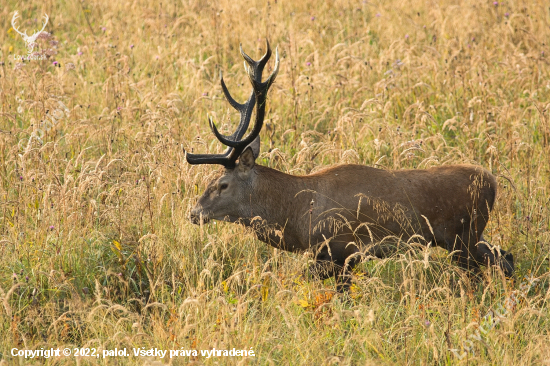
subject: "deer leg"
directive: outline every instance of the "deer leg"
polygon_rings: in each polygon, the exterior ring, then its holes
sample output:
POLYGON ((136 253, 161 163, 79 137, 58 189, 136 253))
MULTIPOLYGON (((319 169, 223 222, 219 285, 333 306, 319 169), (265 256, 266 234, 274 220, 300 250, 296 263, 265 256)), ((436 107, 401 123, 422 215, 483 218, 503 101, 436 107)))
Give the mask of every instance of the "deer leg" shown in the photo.
POLYGON ((361 258, 359 246, 355 242, 344 240, 345 241, 336 242, 332 250, 337 254, 334 258, 336 265, 340 270, 335 275, 337 286, 337 291, 341 293, 348 291, 351 285, 352 273, 353 268, 360 262, 361 258))
POLYGON ((349 290, 351 286, 351 275, 347 274, 343 275, 337 276, 337 286, 336 291, 339 293, 347 293, 349 290))
POLYGON ((334 276, 336 280, 338 293, 348 291, 351 284, 351 271, 355 265, 359 262, 360 258, 353 255, 360 250, 356 245, 349 245, 349 242, 338 242, 334 241, 329 244, 324 246, 316 255, 316 262, 309 267, 309 273, 313 275, 318 279, 323 280, 334 276))
POLYGON ((331 277, 335 276, 339 269, 333 260, 327 246, 325 246, 317 253, 316 258, 316 262, 310 265, 308 269, 309 274, 315 278, 320 280, 324 280, 331 277))
POLYGON ((308 271, 311 276, 316 279, 321 280, 321 281, 334 276, 339 271, 335 263, 330 261, 322 261, 318 260, 312 264, 308 267, 308 271))
POLYGON ((506 277, 513 277, 514 269, 514 260, 512 254, 500 249, 492 248, 484 241, 483 236, 481 236, 480 241, 477 245, 477 252, 478 260, 483 262, 484 264, 493 265, 498 265, 503 271, 506 277))
POLYGON ((381 243, 371 244, 366 248, 365 253, 366 255, 375 257, 381 259, 386 258, 396 253, 399 248, 397 243, 390 242, 381 243))
POLYGON ((341 293, 349 291, 351 285, 352 271, 356 264, 359 262, 360 258, 358 257, 353 257, 351 258, 347 258, 342 262, 337 261, 336 265, 340 268, 340 272, 336 274, 337 292, 341 293))
POLYGON ((447 248, 449 252, 458 251, 453 254, 453 259, 459 267, 468 271, 468 275, 474 274, 479 271, 479 261, 475 259, 477 259, 477 249, 475 245, 477 241, 474 235, 470 235, 467 232, 462 235, 457 235, 453 244, 448 243, 447 248), (473 247, 473 251, 471 250, 473 247))

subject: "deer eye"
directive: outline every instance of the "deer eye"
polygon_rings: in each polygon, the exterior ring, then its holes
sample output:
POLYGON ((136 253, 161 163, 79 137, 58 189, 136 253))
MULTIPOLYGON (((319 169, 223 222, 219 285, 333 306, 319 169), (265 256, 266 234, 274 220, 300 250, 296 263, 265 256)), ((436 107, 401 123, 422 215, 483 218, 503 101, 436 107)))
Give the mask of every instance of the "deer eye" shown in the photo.
POLYGON ((226 183, 222 183, 220 186, 220 191, 228 188, 228 184, 226 183))

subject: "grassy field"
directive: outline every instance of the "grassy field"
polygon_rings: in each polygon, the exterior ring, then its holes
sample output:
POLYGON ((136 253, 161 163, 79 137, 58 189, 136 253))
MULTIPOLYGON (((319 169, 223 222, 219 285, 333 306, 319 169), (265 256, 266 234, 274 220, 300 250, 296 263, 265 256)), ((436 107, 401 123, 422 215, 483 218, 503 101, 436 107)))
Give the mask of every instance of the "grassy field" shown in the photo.
POLYGON ((549 280, 550 198, 550 8, 547 1, 437 1, 197 1, 7 1, 0 11, 0 284, 0 365, 27 364, 70 365, 183 364, 334 365, 452 364, 537 365, 550 363, 550 285, 549 280), (393 169, 469 163, 486 167, 498 177, 499 193, 485 237, 516 257, 516 280, 506 280, 500 271, 484 268, 481 282, 472 282, 449 260, 447 251, 431 248, 402 251, 391 258, 366 262, 357 268, 349 295, 336 294, 334 281, 305 281, 299 276, 312 256, 286 253, 263 244, 240 225, 220 223, 194 227, 187 219, 190 209, 220 166, 191 166, 185 162, 182 146, 201 153, 223 151, 208 128, 207 115, 211 115, 224 134, 236 128, 237 115, 224 99, 219 82, 220 69, 233 96, 242 102, 251 91, 239 53, 239 45, 256 60, 265 52, 265 38, 280 49, 281 68, 275 85, 270 90, 259 163, 299 176, 333 164, 350 162, 393 169), (22 37, 11 28, 10 20, 17 9, 19 30, 39 29, 45 12, 51 18, 35 50, 46 59, 21 62, 13 58, 27 53, 22 37), (254 350, 254 357, 133 356, 134 348, 170 350, 254 350), (55 357, 30 360, 12 356, 12 349, 95 348, 101 357, 55 357), (103 358, 103 350, 126 349, 132 356, 103 358))

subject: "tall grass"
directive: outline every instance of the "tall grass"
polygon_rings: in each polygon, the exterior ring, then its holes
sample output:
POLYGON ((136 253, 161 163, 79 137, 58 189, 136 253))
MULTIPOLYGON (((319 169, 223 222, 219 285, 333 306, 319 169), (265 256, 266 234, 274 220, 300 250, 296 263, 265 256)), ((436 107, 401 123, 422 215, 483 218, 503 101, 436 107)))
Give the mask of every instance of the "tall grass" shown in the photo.
POLYGON ((135 364, 152 363, 329 365, 334 364, 542 364, 550 362, 549 271, 550 215, 550 90, 549 69, 550 9, 545 1, 422 1, 162 1, 7 1, 0 12, 0 160, 0 365, 26 362, 11 356, 10 349, 61 347, 195 349, 254 349, 256 357, 159 359, 154 357, 96 358, 57 357, 32 361, 49 364, 135 364), (181 145, 200 153, 223 151, 208 129, 205 115, 210 114, 226 134, 236 126, 236 115, 224 100, 218 77, 221 69, 233 96, 242 101, 251 93, 238 51, 239 45, 255 59, 265 51, 265 37, 281 52, 281 71, 270 93, 259 163, 299 176, 336 163, 357 163, 392 169, 467 163, 485 166, 498 176, 499 194, 485 237, 516 257, 516 281, 508 280, 492 269, 484 269, 482 282, 474 283, 450 262, 446 252, 431 248, 401 252, 392 258, 367 262, 358 267, 349 296, 335 294, 335 282, 304 281, 297 275, 306 268, 311 256, 286 253, 266 246, 239 225, 220 223, 193 227, 186 216, 207 183, 221 168, 186 164, 181 145), (8 22, 16 9, 20 12, 19 29, 38 29, 44 12, 51 16, 46 31, 53 33, 37 42, 47 61, 13 62, 13 54, 26 54, 25 44, 8 22))

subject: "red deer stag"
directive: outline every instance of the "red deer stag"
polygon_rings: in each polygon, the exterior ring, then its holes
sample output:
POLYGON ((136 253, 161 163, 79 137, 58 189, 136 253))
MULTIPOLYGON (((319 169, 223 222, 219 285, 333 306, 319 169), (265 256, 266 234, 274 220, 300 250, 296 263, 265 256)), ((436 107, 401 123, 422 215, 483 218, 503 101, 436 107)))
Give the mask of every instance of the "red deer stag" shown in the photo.
POLYGON ((336 277, 340 292, 349 286, 349 271, 364 254, 379 257, 387 256, 388 246, 379 243, 381 239, 390 236, 406 241, 416 234, 454 253, 453 257, 462 268, 477 270, 480 264, 500 265, 507 276, 511 276, 514 268, 512 255, 502 250, 491 249, 482 236, 495 200, 497 184, 494 176, 483 168, 469 165, 455 165, 413 170, 386 170, 351 164, 333 166, 307 176, 293 176, 255 163, 260 147, 259 134, 263 124, 268 90, 278 73, 279 59, 277 51, 274 72, 262 83, 262 72, 271 55, 268 42, 266 54, 257 62, 241 51, 253 90, 245 104, 238 104, 230 95, 221 75, 221 86, 227 100, 241 115, 240 122, 235 133, 230 136, 221 135, 210 118, 210 126, 217 139, 228 147, 224 154, 185 154, 189 164, 219 164, 225 167, 222 175, 211 181, 191 212, 191 221, 196 224, 213 219, 240 223, 253 228, 259 240, 281 249, 294 252, 316 249, 316 263, 309 269, 320 278, 336 277), (247 137, 243 138, 256 107, 254 128, 247 137))

